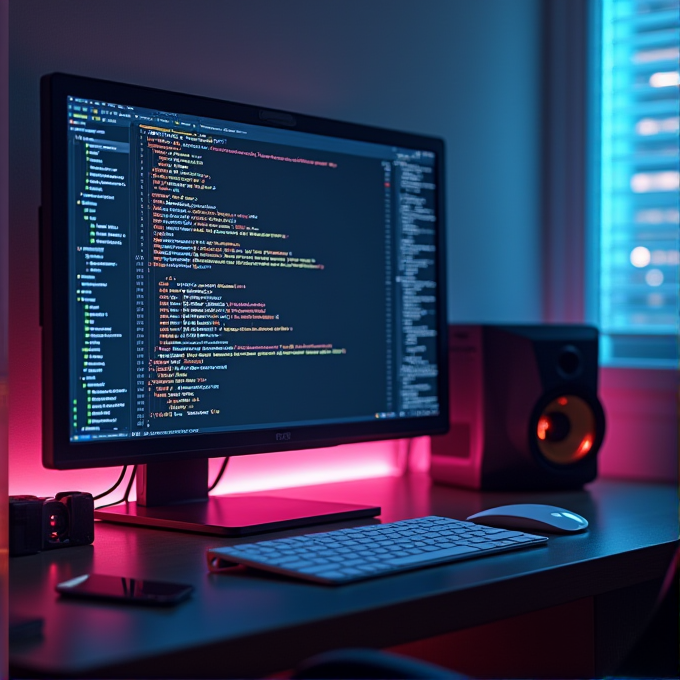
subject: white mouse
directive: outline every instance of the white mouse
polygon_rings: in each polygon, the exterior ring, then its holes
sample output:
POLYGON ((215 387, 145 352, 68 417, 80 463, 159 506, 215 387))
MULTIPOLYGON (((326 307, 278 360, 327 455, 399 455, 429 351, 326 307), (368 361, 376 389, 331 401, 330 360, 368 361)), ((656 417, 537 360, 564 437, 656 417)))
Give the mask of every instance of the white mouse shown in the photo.
POLYGON ((588 526, 588 521, 580 515, 560 507, 538 504, 516 504, 492 508, 469 516, 467 520, 480 524, 494 527, 524 530, 532 530, 556 533, 571 533, 585 530, 588 526))

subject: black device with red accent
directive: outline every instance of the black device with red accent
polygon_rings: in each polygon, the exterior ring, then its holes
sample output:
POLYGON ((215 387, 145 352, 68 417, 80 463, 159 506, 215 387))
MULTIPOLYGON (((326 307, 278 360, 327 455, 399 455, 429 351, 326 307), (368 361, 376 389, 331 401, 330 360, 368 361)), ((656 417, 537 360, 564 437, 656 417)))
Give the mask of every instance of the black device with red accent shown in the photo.
POLYGON ((31 495, 9 496, 9 550, 11 557, 36 553, 42 550, 87 545, 94 541, 94 502, 91 494, 83 492, 60 492, 53 498, 42 498, 31 495))
POLYGON ((605 415, 598 397, 598 330, 584 325, 453 325, 449 327, 450 430, 447 435, 432 438, 431 475, 435 481, 474 488, 499 490, 579 488, 597 477, 597 454, 604 438, 605 415))

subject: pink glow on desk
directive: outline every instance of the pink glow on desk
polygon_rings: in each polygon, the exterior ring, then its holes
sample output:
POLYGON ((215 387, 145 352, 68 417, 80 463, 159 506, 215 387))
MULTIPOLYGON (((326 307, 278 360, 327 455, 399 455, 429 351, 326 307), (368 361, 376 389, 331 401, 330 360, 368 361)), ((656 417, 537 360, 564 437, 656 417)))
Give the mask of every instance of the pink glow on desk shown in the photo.
MULTIPOLYGON (((330 448, 294 451, 282 453, 233 457, 223 479, 215 493, 236 493, 302 486, 398 474, 404 462, 405 442, 389 441, 346 445, 330 448)), ((97 494, 112 486, 120 473, 121 467, 63 471, 46 470, 42 466, 39 452, 33 447, 23 451, 15 446, 10 456, 9 494, 29 494, 49 496, 64 490, 81 490, 97 494)), ((412 460, 417 469, 426 465, 429 454, 429 439, 414 440, 412 460)), ((210 479, 216 475, 222 459, 210 460, 210 479)), ((124 487, 119 487, 111 497, 111 501, 122 496, 124 487)))

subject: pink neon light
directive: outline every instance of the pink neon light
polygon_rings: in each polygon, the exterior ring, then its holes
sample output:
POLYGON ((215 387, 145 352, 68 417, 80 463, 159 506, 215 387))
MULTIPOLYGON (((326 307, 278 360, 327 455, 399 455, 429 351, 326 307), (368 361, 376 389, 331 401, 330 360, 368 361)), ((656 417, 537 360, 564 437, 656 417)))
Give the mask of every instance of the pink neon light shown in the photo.
MULTIPOLYGON (((405 443, 396 441, 384 441, 341 446, 314 450, 293 451, 284 453, 238 457, 233 459, 223 481, 214 493, 236 493, 277 489, 392 475, 399 473, 399 452, 405 443)), ((44 469, 37 449, 21 452, 14 448, 10 456, 10 470, 9 491, 10 495, 27 494, 51 496, 60 491, 72 489, 99 493, 113 484, 120 472, 120 467, 67 471, 56 471, 44 469)), ((216 475, 221 459, 213 459, 210 465, 210 478, 216 475)), ((418 468, 426 465, 421 447, 418 443, 418 468)), ((111 500, 118 498, 122 493, 119 488, 112 496, 111 500)), ((130 500, 135 500, 134 487, 130 500)))

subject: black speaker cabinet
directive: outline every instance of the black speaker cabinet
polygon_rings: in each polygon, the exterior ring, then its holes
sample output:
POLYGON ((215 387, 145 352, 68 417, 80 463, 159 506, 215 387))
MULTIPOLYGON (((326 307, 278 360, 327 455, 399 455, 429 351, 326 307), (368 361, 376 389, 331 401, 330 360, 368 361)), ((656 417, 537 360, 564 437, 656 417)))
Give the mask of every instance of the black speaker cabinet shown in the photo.
POLYGON ((597 472, 597 453, 603 441, 605 426, 604 412, 598 398, 598 333, 595 328, 581 325, 455 325, 449 327, 450 379, 450 430, 447 435, 432 437, 430 474, 435 481, 477 489, 502 490, 525 490, 578 488, 595 479, 597 472))

